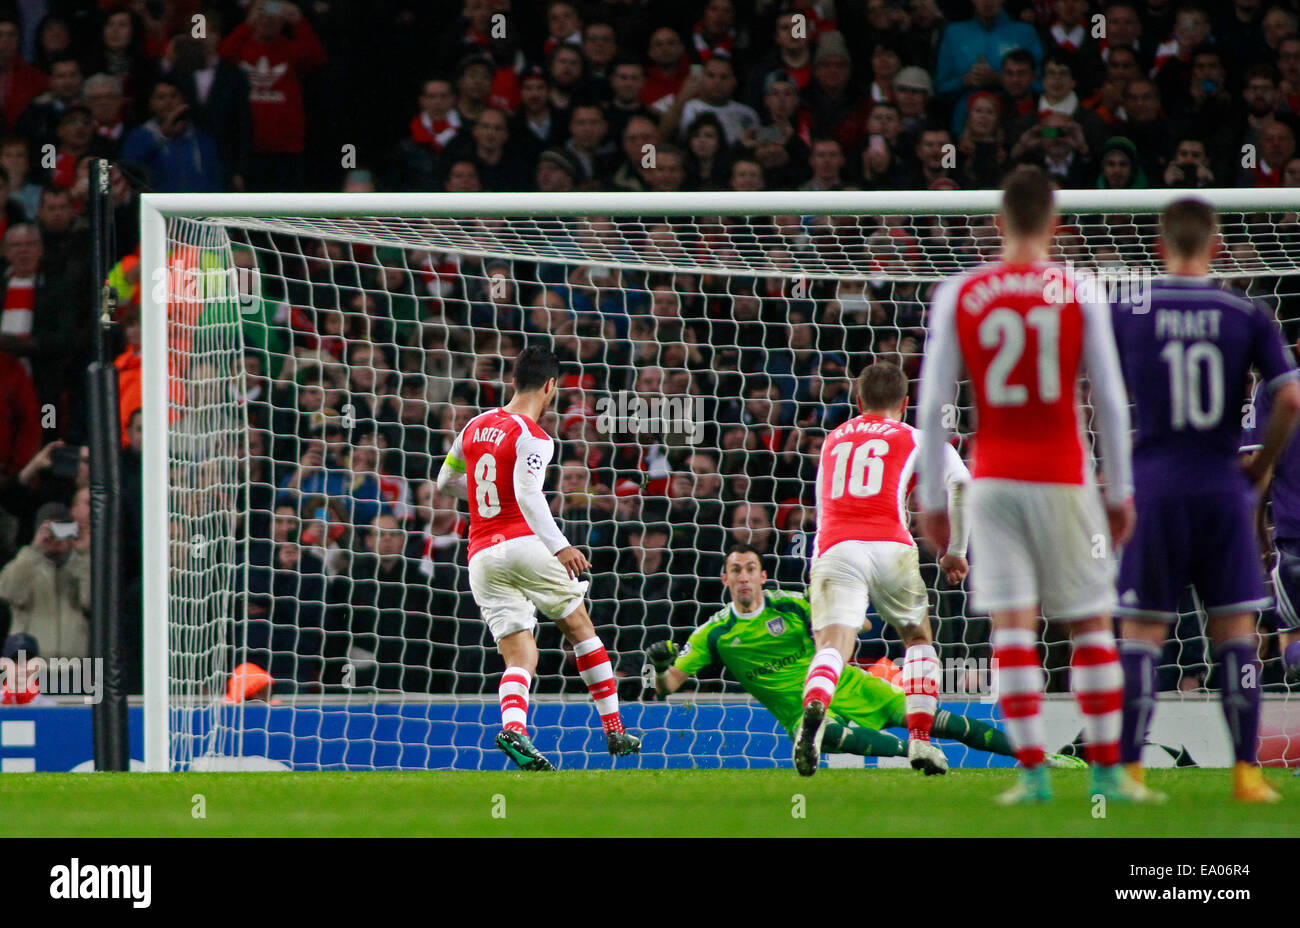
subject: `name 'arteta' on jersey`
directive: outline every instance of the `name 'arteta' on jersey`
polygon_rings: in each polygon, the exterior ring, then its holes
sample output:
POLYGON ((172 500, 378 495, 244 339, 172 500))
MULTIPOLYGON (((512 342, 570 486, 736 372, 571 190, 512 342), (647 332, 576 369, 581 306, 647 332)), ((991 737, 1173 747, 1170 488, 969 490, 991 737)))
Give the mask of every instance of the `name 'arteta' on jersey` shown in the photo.
POLYGON ((1044 271, 1036 269, 1022 273, 1005 273, 988 276, 962 294, 961 306, 964 311, 974 314, 981 312, 990 301, 1000 296, 1012 294, 1044 294, 1044 271))
POLYGON ((499 444, 505 436, 505 432, 502 428, 496 427, 484 427, 476 429, 473 441, 477 442, 482 441, 494 444, 499 444))

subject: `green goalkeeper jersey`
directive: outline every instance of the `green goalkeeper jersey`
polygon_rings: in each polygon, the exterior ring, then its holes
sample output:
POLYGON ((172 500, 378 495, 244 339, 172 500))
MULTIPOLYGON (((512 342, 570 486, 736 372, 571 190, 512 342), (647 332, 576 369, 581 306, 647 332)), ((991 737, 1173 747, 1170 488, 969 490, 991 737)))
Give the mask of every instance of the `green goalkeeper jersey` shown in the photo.
MULTIPOLYGON (((730 604, 693 632, 674 665, 691 676, 710 666, 724 666, 746 690, 775 716, 788 731, 792 731, 802 715, 802 691, 815 648, 810 625, 810 605, 805 595, 765 589, 763 607, 756 615, 740 616, 730 604)), ((851 664, 842 672, 829 713, 844 723, 853 721, 864 727, 878 729, 903 725, 905 716, 902 689, 851 664)))

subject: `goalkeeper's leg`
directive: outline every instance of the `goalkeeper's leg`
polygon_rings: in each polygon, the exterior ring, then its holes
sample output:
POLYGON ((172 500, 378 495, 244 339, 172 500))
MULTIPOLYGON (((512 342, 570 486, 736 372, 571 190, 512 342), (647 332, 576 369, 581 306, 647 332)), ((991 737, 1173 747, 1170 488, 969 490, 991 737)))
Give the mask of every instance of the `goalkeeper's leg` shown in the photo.
POLYGON ((600 717, 609 752, 613 755, 628 755, 640 752, 641 743, 639 738, 625 731, 620 714, 616 678, 606 649, 595 631, 584 604, 580 605, 556 624, 573 648, 579 672, 593 699, 600 717))
POLYGON ((827 721, 823 741, 823 750, 827 753, 845 753, 863 756, 896 757, 907 756, 907 742, 889 733, 866 727, 851 727, 835 721, 827 721))
MULTIPOLYGON (((955 741, 972 748, 1003 756, 1016 757, 1016 751, 1006 733, 991 724, 943 709, 936 711, 932 731, 934 737, 955 741)), ((1049 767, 1087 767, 1086 763, 1081 758, 1060 754, 1045 754, 1045 765, 1049 767)))

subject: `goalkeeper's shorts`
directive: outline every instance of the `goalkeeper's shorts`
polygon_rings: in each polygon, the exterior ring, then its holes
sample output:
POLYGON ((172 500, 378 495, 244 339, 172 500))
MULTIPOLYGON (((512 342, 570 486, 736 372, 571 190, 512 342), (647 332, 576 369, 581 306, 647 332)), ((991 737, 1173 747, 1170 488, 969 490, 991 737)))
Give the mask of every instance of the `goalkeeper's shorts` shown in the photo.
POLYGON ((1067 620, 1112 613, 1115 603, 1116 564, 1098 489, 1093 485, 1066 485, 986 478, 972 480, 969 496, 971 587, 973 607, 985 613, 1040 606, 1044 618, 1067 620))
POLYGON ((812 630, 819 631, 831 625, 845 625, 857 631, 865 627, 868 605, 872 605, 885 621, 896 627, 913 627, 924 620, 928 610, 926 591, 920 575, 917 547, 898 542, 845 540, 837 543, 811 562, 809 591, 812 630))
POLYGON ((516 632, 535 630, 537 610, 552 620, 564 619, 581 605, 588 586, 587 582, 573 579, 556 558, 534 534, 506 540, 478 551, 469 561, 469 578, 472 595, 495 641, 516 632))

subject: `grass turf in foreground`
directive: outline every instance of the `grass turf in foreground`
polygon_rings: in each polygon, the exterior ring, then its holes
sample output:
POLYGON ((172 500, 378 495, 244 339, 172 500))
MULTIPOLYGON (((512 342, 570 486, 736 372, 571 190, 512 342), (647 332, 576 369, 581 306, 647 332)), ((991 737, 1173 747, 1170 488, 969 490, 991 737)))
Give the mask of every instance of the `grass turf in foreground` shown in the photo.
POLYGON ((1088 771, 1052 771, 1056 800, 1044 806, 1002 809, 991 798, 1014 782, 1014 770, 957 770, 944 777, 924 778, 909 770, 822 770, 807 780, 788 770, 573 771, 550 774, 467 772, 96 774, 0 774, 0 836, 118 837, 123 836, 314 836, 582 836, 597 837, 856 836, 1235 837, 1300 836, 1299 793, 1288 771, 1267 771, 1273 785, 1292 796, 1277 806, 1253 806, 1230 801, 1230 771, 1191 769, 1150 771, 1149 783, 1171 796, 1165 807, 1137 807, 1110 802, 1104 818, 1094 816, 1094 804, 1086 795, 1088 771), (207 817, 192 817, 200 795, 207 817))

